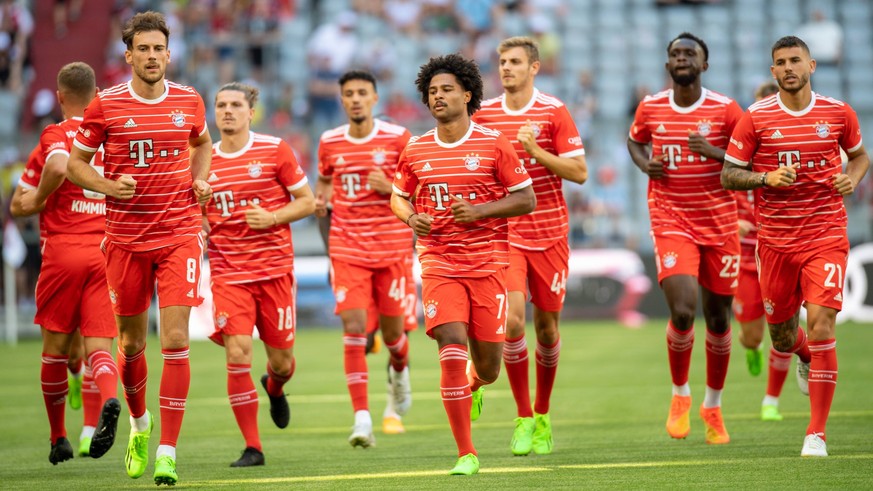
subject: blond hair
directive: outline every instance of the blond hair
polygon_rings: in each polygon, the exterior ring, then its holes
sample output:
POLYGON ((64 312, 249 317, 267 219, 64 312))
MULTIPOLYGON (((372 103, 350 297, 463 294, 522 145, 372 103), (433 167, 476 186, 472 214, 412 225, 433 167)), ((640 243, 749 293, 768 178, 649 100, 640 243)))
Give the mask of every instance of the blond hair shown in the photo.
POLYGON ((497 54, 502 54, 506 51, 512 48, 519 47, 523 48, 527 55, 529 63, 533 63, 539 61, 539 43, 534 39, 527 36, 515 36, 503 40, 499 45, 497 49, 497 54))

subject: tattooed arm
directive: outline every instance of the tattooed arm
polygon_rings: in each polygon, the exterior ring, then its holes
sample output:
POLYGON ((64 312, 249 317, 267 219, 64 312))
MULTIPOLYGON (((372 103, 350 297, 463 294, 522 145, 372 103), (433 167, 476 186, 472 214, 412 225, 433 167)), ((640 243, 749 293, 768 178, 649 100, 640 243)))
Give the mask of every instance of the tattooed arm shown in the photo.
POLYGON ((794 164, 790 166, 780 166, 777 170, 763 173, 759 172, 754 172, 746 167, 740 166, 726 161, 723 167, 721 175, 721 183, 724 188, 728 190, 749 190, 764 187, 772 187, 779 188, 786 187, 795 182, 797 171, 799 164, 794 164))

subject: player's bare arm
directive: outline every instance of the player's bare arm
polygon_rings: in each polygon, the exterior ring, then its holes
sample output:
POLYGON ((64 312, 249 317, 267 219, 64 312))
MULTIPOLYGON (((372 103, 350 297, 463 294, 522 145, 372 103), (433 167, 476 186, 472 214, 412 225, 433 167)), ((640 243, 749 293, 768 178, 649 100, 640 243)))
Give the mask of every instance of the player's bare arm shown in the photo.
POLYGON ((330 176, 319 176, 315 184, 315 215, 318 217, 327 217, 328 205, 332 198, 332 184, 330 176))
POLYGON ((212 196, 212 191, 211 187, 206 180, 208 176, 210 168, 212 153, 212 141, 208 132, 204 130, 204 133, 197 137, 189 140, 190 151, 190 165, 192 176, 192 187, 195 193, 198 203, 202 205, 208 203, 212 196))
POLYGON ((412 203, 408 200, 396 194, 392 194, 390 201, 392 211, 395 215, 399 219, 408 225, 419 236, 425 236, 429 234, 433 223, 433 217, 427 214, 421 213, 417 213, 412 203))
POLYGON ((46 201, 52 193, 60 187, 64 181, 66 173, 67 161, 68 156, 56 153, 47 160, 43 169, 39 184, 36 190, 32 192, 26 192, 22 194, 21 204, 24 212, 29 215, 39 212, 45 207, 46 201))
POLYGON ((496 201, 475 205, 452 194, 451 210, 456 221, 460 223, 470 223, 485 218, 504 218, 522 215, 532 212, 536 206, 536 197, 531 185, 509 193, 510 194, 496 201))
POLYGON ((796 182, 797 170, 800 164, 796 163, 790 166, 783 166, 774 171, 764 172, 754 172, 749 169, 726 161, 721 174, 721 183, 724 188, 728 190, 747 190, 765 187, 784 188, 796 182))
POLYGON ((23 195, 34 192, 35 190, 23 188, 20 184, 15 188, 10 204, 10 212, 13 217, 22 217, 30 215, 34 213, 25 213, 21 202, 23 195))
POLYGON ((74 145, 67 164, 67 171, 66 178, 78 186, 86 189, 119 199, 130 199, 134 196, 136 189, 136 182, 130 175, 123 175, 114 181, 103 177, 89 164, 95 152, 86 151, 74 145))
POLYGON ((723 162, 727 150, 711 145, 705 137, 697 133, 690 133, 688 140, 689 149, 693 152, 705 157, 723 162))
POLYGON ((315 199, 311 189, 305 185, 293 190, 288 191, 294 199, 282 207, 273 211, 267 210, 261 207, 256 204, 252 204, 245 212, 246 221, 250 228, 257 230, 288 224, 310 215, 315 211, 315 199))
POLYGON ((859 182, 865 176, 870 164, 868 155, 863 145, 860 148, 848 155, 849 159, 846 168, 846 173, 842 173, 835 176, 834 181, 834 188, 843 196, 847 196, 853 194, 859 182))
POLYGON ((662 156, 658 158, 650 158, 650 145, 636 142, 628 138, 627 145, 629 153, 635 165, 644 173, 652 179, 660 179, 664 174, 664 166, 666 157, 662 156))
POLYGON ((517 140, 522 144, 526 152, 538 163, 546 167, 556 175, 561 178, 580 184, 584 184, 588 177, 588 170, 586 160, 584 155, 572 157, 561 157, 545 150, 536 141, 536 136, 533 129, 530 125, 522 125, 519 130, 516 136, 517 140))

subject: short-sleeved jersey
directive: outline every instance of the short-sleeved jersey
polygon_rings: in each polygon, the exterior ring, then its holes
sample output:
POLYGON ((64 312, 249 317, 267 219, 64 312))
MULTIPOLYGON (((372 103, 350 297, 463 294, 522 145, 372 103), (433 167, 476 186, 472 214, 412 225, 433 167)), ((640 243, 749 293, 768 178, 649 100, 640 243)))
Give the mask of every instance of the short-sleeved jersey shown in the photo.
POLYGON ((857 116, 853 109, 843 102, 813 93, 810 105, 801 111, 792 111, 783 104, 778 94, 754 103, 745 114, 732 134, 726 157, 727 162, 746 167, 756 172, 771 172, 782 166, 798 165, 796 182, 785 188, 762 187, 757 204, 758 239, 772 248, 790 251, 805 250, 847 237, 847 218, 843 198, 834 186, 833 180, 842 170, 840 147, 850 154, 862 146, 862 138, 857 116))
POLYGON ((198 137, 207 131, 204 105, 200 96, 193 88, 166 81, 164 93, 158 98, 149 100, 136 95, 128 82, 102 91, 88 106, 74 143, 84 151, 95 152, 103 143, 105 178, 115 180, 125 173, 137 181, 134 198, 125 201, 106 196, 106 234, 109 239, 125 249, 137 251, 151 250, 187 241, 200 232, 200 210, 192 188, 192 177, 189 159, 189 139, 198 137))
MULTIPOLYGON (((737 204, 738 219, 746 221, 753 224, 757 223, 755 215, 756 190, 750 190, 746 191, 735 191, 735 195, 737 204)), ((740 256, 741 268, 751 270, 757 270, 755 251, 757 243, 757 231, 753 230, 740 238, 741 252, 740 256)))
POLYGON ((737 234, 737 217, 735 196, 721 186, 720 176, 723 163, 691 152, 688 145, 689 134, 696 133, 704 136, 712 146, 726 148, 731 134, 742 114, 741 108, 732 99, 704 88, 699 100, 688 107, 680 107, 674 101, 672 88, 646 97, 638 106, 629 136, 632 141, 643 144, 652 143, 652 157, 666 156, 663 178, 649 180, 648 196, 652 233, 684 234, 700 245, 720 245, 726 242, 731 234, 737 234))
POLYGON ((566 241, 569 233, 569 216, 562 189, 562 179, 528 155, 523 146, 516 138, 519 129, 525 124, 533 127, 537 142, 544 150, 561 157, 573 157, 586 155, 577 127, 565 105, 559 99, 535 89, 531 100, 521 110, 513 111, 506 106, 505 94, 483 102, 480 109, 473 117, 474 122, 499 131, 508 137, 513 144, 518 158, 526 168, 532 180, 537 199, 536 210, 530 214, 510 218, 510 243, 514 246, 531 250, 546 250, 559 240, 566 241))
POLYGON ((327 131, 321 136, 318 153, 320 175, 331 179, 333 208, 329 236, 329 252, 331 257, 346 262, 365 266, 380 267, 401 260, 412 251, 412 230, 397 219, 390 207, 390 194, 381 194, 370 188, 367 175, 374 170, 382 171, 389 180, 393 179, 399 156, 411 136, 407 129, 377 119, 370 134, 361 139, 350 136, 348 124, 327 131))
POLYGON ((213 198, 206 207, 206 216, 210 226, 208 250, 211 274, 226 283, 246 283, 276 278, 293 272, 293 250, 290 226, 282 225, 260 230, 250 228, 245 219, 245 211, 256 204, 269 212, 283 207, 291 201, 290 192, 307 185, 307 177, 299 165, 289 145, 279 138, 252 132, 246 145, 234 154, 220 151, 220 142, 214 143, 210 177, 208 181, 213 190, 213 198))
MULTIPOLYGON (((64 234, 90 234, 103 235, 105 230, 105 204, 104 195, 81 188, 64 179, 62 184, 47 198, 44 209, 40 213, 40 233, 43 238, 53 235, 64 234)), ((48 125, 41 134, 39 143, 29 157, 21 182, 22 186, 34 190, 38 187, 45 164, 51 157, 58 155, 69 156, 73 139, 83 118, 74 117, 55 124, 48 125)), ((103 174, 102 151, 98 151, 90 163, 99 173, 103 174)))
POLYGON ((532 182, 524 167, 520 164, 510 141, 499 132, 471 122, 466 135, 455 143, 445 143, 439 140, 436 128, 411 139, 401 155, 393 186, 395 193, 405 198, 414 197, 415 212, 429 215, 434 219, 429 235, 418 237, 416 246, 422 268, 422 277, 480 277, 490 275, 508 267, 508 223, 506 218, 488 218, 465 224, 455 222, 451 209, 452 196, 459 197, 476 205, 499 200, 511 192, 530 186, 532 182))

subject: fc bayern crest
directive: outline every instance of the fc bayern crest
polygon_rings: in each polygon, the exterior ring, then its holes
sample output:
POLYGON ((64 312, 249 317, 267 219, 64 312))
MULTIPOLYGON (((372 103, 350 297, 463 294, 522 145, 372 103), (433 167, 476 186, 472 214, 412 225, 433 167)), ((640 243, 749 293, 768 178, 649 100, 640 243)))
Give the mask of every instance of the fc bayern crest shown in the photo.
POLYGON ((535 139, 540 137, 542 130, 539 124, 531 123, 530 126, 532 130, 535 139))
POLYGON ((769 299, 764 299, 763 303, 765 311, 768 315, 772 315, 774 311, 774 307, 773 302, 769 299))
POLYGON ((675 267, 678 259, 678 255, 674 252, 669 252, 664 255, 662 259, 664 267, 668 269, 675 267))
POLYGON ((186 120, 183 112, 177 110, 171 113, 170 116, 171 120, 176 127, 182 128, 185 124, 186 120))
POLYGON ((703 120, 698 122, 697 129, 697 133, 704 137, 708 136, 711 132, 712 128, 710 121, 703 120))
POLYGON ((433 300, 429 300, 425 307, 425 313, 428 318, 434 318, 437 313, 437 304, 439 303, 433 300))
POLYGON ((248 175, 253 178, 257 178, 261 176, 263 171, 261 163, 258 161, 254 161, 249 164, 248 169, 248 175))
POLYGON ((474 171, 478 169, 480 165, 480 160, 478 154, 470 154, 465 158, 464 165, 466 169, 470 171, 474 171))
POLYGON ((220 312, 216 317, 215 321, 218 328, 223 329, 227 324, 229 315, 225 312, 220 312))
POLYGON ((374 163, 378 165, 380 165, 384 164, 386 160, 386 156, 385 151, 381 149, 378 149, 373 152, 372 157, 374 163))
POLYGON ((827 138, 830 134, 829 124, 826 122, 819 122, 815 127, 815 131, 817 136, 822 139, 827 138))

